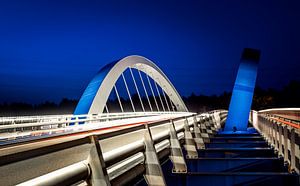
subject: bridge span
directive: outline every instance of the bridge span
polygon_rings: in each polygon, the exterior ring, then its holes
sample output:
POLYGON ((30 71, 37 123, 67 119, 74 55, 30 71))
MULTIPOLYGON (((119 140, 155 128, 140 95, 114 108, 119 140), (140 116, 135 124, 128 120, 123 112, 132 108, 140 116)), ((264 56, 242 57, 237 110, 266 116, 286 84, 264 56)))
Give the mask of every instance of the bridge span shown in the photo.
POLYGON ((224 133, 228 110, 214 110, 209 112, 199 113, 189 112, 177 91, 165 74, 152 61, 140 56, 130 56, 107 65, 100 70, 89 84, 79 102, 74 114, 66 115, 0 117, 0 185, 107 185, 238 185, 299 185, 300 155, 300 127, 299 108, 281 109, 273 109, 258 111, 250 111, 247 132, 224 133), (112 112, 113 106, 109 103, 113 96, 117 102, 120 112, 112 112), (120 87, 124 88, 123 92, 120 87))

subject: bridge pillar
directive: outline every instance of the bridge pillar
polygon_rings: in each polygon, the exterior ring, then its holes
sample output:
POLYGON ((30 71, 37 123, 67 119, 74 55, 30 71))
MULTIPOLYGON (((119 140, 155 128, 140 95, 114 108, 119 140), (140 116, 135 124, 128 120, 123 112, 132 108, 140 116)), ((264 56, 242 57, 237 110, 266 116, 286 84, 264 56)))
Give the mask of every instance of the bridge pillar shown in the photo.
POLYGON ((245 48, 242 54, 241 61, 238 71, 235 83, 233 90, 230 104, 228 114, 227 120, 225 126, 225 132, 240 131, 245 131, 247 130, 249 115, 250 112, 254 89, 256 81, 257 72, 257 68, 260 56, 260 50, 245 48))

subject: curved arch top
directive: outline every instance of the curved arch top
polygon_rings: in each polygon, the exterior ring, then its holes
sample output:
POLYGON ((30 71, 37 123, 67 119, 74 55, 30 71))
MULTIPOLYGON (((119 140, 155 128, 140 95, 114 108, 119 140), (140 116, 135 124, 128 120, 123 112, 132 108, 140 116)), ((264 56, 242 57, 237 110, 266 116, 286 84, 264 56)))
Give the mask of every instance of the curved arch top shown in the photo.
POLYGON ((76 107, 74 114, 97 114, 102 113, 105 107, 108 98, 113 87, 118 79, 125 70, 129 67, 137 69, 145 73, 153 79, 165 92, 169 97, 176 107, 178 111, 182 111, 186 112, 188 110, 180 96, 172 84, 167 77, 154 63, 147 59, 141 56, 132 55, 106 65, 102 68, 100 70, 91 81, 85 90, 76 107))

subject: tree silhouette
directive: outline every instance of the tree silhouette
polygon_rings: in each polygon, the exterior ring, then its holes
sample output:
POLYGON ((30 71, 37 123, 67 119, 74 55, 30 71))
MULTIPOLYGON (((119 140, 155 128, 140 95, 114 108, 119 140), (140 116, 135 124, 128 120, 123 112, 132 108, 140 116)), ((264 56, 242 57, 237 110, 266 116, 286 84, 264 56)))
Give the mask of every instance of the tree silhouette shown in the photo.
MULTIPOLYGON (((256 87, 255 90, 251 109, 258 110, 270 108, 291 107, 300 107, 300 81, 292 81, 281 90, 269 89, 263 89, 260 87, 256 87)), ((59 104, 49 101, 35 105, 27 103, 4 103, 0 104, 0 116, 36 115, 59 114, 72 114, 79 100, 74 100, 66 98, 63 98, 59 104)), ((231 92, 225 92, 220 95, 213 95, 209 96, 203 95, 197 95, 193 93, 187 97, 182 97, 189 111, 199 113, 217 109, 228 109, 231 96, 231 92)), ((118 100, 116 99, 108 99, 107 105, 110 112, 121 112, 118 100)), ((124 110, 128 112, 132 112, 132 108, 130 100, 128 99, 121 98, 121 100, 124 110)), ((142 111, 140 101, 138 95, 134 94, 132 98, 137 111, 142 111)), ((150 111, 148 101, 145 97, 141 97, 146 111, 150 111)), ((153 96, 148 96, 154 111, 157 111, 153 96)), ((159 97, 155 97, 158 103, 159 109, 162 110, 162 106, 159 97)), ((162 97, 163 102, 166 108, 165 98, 162 97)))

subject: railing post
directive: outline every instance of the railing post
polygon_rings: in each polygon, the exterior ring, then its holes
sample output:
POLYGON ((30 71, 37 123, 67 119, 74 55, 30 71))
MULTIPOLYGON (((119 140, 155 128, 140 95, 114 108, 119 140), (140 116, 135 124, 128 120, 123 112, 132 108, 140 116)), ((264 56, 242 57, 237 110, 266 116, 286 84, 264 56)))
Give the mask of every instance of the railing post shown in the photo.
POLYGON ((271 146, 273 146, 272 130, 272 120, 268 120, 268 141, 271 146))
POLYGON ((215 133, 218 132, 218 127, 216 119, 214 113, 210 116, 212 117, 212 122, 213 124, 211 128, 215 133))
POLYGON ((278 128, 278 124, 279 123, 275 122, 274 126, 273 130, 274 128, 274 132, 275 138, 274 136, 275 142, 275 149, 278 153, 279 149, 279 145, 278 147, 279 141, 278 128))
POLYGON ((190 129, 187 118, 183 121, 185 122, 184 126, 184 130, 185 144, 184 146, 187 152, 187 158, 193 159, 198 158, 198 151, 197 153, 195 142, 190 131, 190 129))
POLYGON ((282 140, 283 142, 283 128, 281 124, 278 125, 279 139, 279 155, 282 156, 284 155, 283 148, 282 149, 283 144, 282 140))
POLYGON ((264 124, 260 124, 262 125, 263 133, 264 137, 267 142, 268 143, 269 143, 268 134, 268 121, 266 117, 264 116, 262 116, 260 117, 263 123, 264 124))
POLYGON ((110 183, 106 168, 102 152, 98 138, 96 135, 92 135, 91 137, 90 135, 90 142, 92 143, 92 147, 90 151, 90 154, 88 158, 88 162, 91 169, 91 176, 89 180, 87 181, 90 185, 97 186, 110 186, 110 183))
POLYGON ((194 139, 198 150, 199 149, 205 149, 205 146, 203 138, 201 137, 201 133, 199 128, 197 122, 196 116, 193 117, 194 121, 193 125, 194 127, 194 131, 195 137, 194 139))
POLYGON ((202 121, 200 118, 200 126, 201 136, 203 139, 205 143, 209 143, 210 141, 210 135, 208 134, 212 134, 212 131, 208 129, 207 128, 207 123, 206 119, 208 118, 202 118, 202 121))
POLYGON ((264 122, 265 129, 265 133, 266 139, 269 145, 270 143, 271 145, 270 138, 270 132, 269 134, 270 130, 270 122, 269 118, 264 117, 265 124, 264 122))
POLYGON ((209 137, 212 137, 213 135, 213 130, 211 120, 211 116, 208 116, 207 118, 207 122, 205 123, 206 131, 209 135, 209 137))
POLYGON ((289 162, 288 155, 288 131, 287 126, 285 126, 283 127, 284 137, 284 162, 287 163, 289 162))
POLYGON ((185 173, 187 172, 187 168, 186 163, 184 159, 182 151, 179 140, 178 139, 176 131, 173 120, 171 120, 170 129, 170 147, 171 153, 170 158, 173 164, 173 167, 172 172, 175 173, 185 173))
POLYGON ((211 131, 211 135, 215 133, 216 131, 216 129, 214 123, 213 116, 210 114, 208 117, 208 123, 206 125, 209 129, 211 131))
POLYGON ((146 181, 148 185, 153 186, 164 186, 166 185, 162 170, 160 164, 154 145, 153 139, 151 133, 151 132, 147 124, 145 124, 146 129, 145 132, 144 136, 145 150, 145 167, 146 171, 144 176, 146 181))
POLYGON ((295 169, 298 174, 300 174, 300 131, 298 130, 296 131, 295 132, 295 159, 296 163, 295 161, 296 164, 295 169))
POLYGON ((214 115, 216 126, 217 129, 220 129, 221 127, 221 116, 220 118, 221 113, 219 112, 215 112, 214 115))
POLYGON ((276 149, 275 142, 276 141, 275 134, 275 123, 272 119, 271 124, 271 144, 274 149, 276 149))
POLYGON ((291 128, 290 133, 290 140, 289 138, 290 142, 290 146, 291 162, 291 171, 295 171, 296 169, 296 163, 295 148, 295 129, 293 128, 291 128))

